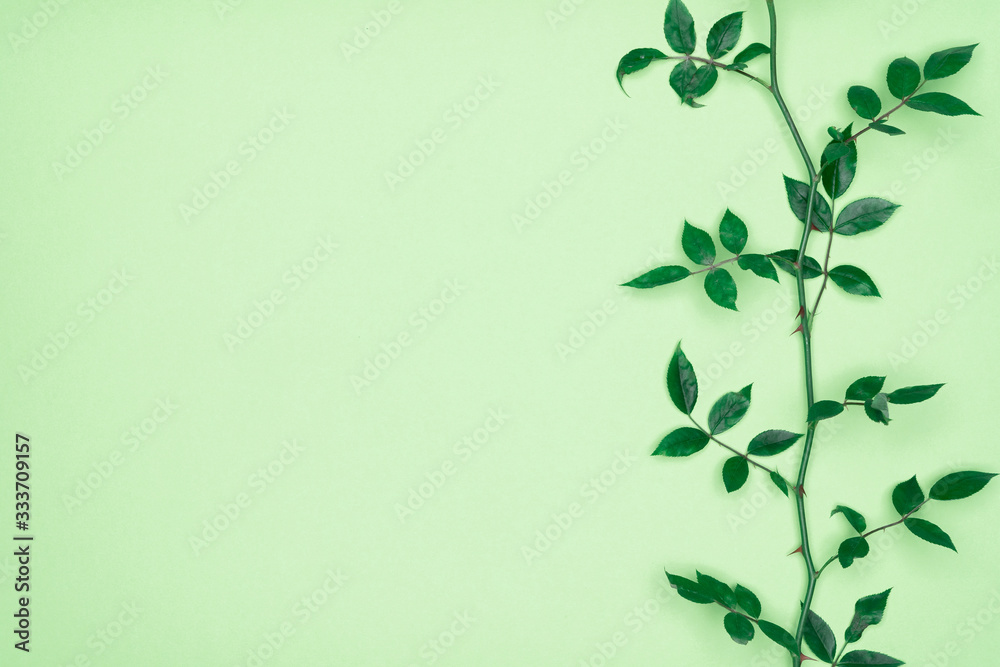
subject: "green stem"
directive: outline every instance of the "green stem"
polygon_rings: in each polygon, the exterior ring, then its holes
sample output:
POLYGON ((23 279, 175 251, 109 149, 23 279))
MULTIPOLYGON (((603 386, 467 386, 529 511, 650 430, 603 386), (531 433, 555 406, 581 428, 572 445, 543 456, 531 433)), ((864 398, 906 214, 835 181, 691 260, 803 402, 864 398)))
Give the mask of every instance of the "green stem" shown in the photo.
POLYGON ((666 60, 684 60, 695 61, 716 67, 725 71, 733 72, 743 76, 770 90, 770 86, 763 80, 745 71, 738 69, 728 69, 727 65, 718 61, 701 57, 689 55, 678 55, 680 56, 667 55, 666 60))
MULTIPOLYGON (((810 189, 805 223, 798 252, 796 282, 800 312, 807 410, 814 404, 814 391, 811 332, 808 318, 807 301, 802 268, 812 225, 813 208, 820 179, 800 133, 781 94, 777 72, 777 24, 774 0, 766 0, 769 15, 770 31, 770 53, 771 91, 793 136, 809 175, 810 189)), ((796 488, 796 502, 802 554, 807 574, 806 590, 795 635, 795 641, 799 655, 792 655, 792 667, 801 666, 801 648, 807 616, 810 609, 818 577, 812 558, 805 507, 804 485, 817 422, 811 422, 807 428, 796 488)))

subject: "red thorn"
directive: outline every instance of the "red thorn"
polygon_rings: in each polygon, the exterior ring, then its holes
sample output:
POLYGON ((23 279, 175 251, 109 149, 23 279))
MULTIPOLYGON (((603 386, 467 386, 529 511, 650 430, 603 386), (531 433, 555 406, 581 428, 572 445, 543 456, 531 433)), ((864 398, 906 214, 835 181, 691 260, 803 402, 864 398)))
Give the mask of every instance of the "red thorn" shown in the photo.
POLYGON ((800 654, 800 662, 803 662, 809 660, 814 661, 817 659, 804 655, 806 654, 800 654))
POLYGON ((811 223, 811 227, 813 231, 818 231, 816 232, 822 231, 821 229, 816 226, 816 225, 811 223))
POLYGON ((805 316, 805 307, 801 305, 797 315, 798 318, 804 318, 805 316))
POLYGON ((802 333, 803 331, 803 325, 801 324, 789 335, 793 335, 797 333, 802 333))
POLYGON ((805 485, 796 487, 796 490, 800 497, 804 497, 806 496, 806 492, 804 486, 805 485))
POLYGON ((795 550, 789 553, 788 556, 794 555, 794 554, 798 553, 802 553, 803 549, 801 546, 795 550))

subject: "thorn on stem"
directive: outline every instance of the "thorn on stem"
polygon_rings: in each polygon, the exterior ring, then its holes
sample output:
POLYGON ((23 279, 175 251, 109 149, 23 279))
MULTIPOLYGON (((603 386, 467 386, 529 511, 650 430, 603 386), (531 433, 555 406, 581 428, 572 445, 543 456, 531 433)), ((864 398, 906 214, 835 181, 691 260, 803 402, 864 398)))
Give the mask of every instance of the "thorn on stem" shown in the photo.
POLYGON ((791 556, 797 553, 802 553, 803 549, 802 546, 801 546, 796 549, 788 554, 788 556, 791 556))

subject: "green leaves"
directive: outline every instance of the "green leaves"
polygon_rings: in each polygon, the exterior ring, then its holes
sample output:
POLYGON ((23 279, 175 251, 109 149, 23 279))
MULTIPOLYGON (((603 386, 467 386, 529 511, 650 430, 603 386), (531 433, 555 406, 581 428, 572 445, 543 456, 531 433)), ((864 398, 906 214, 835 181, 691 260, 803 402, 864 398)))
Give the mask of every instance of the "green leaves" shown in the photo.
MULTIPOLYGON (((784 175, 785 187, 789 205, 794 215, 802 222, 806 221, 810 191, 810 187, 806 184, 784 175)), ((829 231, 831 224, 831 210, 826 200, 820 193, 816 192, 814 196, 813 207, 812 224, 821 231, 829 231)))
POLYGON ((908 515, 915 511, 919 506, 925 502, 925 497, 915 476, 910 479, 897 485, 892 492, 892 503, 897 512, 902 516, 908 515))
POLYGON ((879 665, 896 666, 905 664, 905 663, 889 656, 878 652, 863 650, 854 650, 843 655, 838 663, 842 667, 849 667, 879 665))
POLYGON ((845 632, 845 642, 849 644, 860 640, 865 629, 873 625, 879 624, 882 620, 884 612, 891 589, 881 593, 864 597, 858 600, 855 605, 855 614, 849 626, 845 632))
POLYGON ((851 384, 846 391, 845 396, 845 400, 852 401, 862 401, 870 399, 880 392, 884 384, 886 378, 883 376, 868 376, 859 379, 851 384))
POLYGON ((867 527, 866 521, 863 515, 847 506, 837 505, 831 513, 831 517, 838 513, 842 513, 854 530, 863 534, 867 527))
POLYGON ((901 100, 910 96, 916 91, 921 82, 921 74, 919 64, 908 58, 902 57, 895 60, 889 65, 886 78, 890 93, 896 98, 901 100))
POLYGON ((783 628, 768 621, 758 620, 758 626, 763 633, 770 639, 781 646, 785 648, 794 656, 798 656, 799 652, 794 637, 783 628))
POLYGON ((755 274, 763 278, 779 282, 777 272, 771 261, 767 256, 756 254, 740 255, 737 264, 742 270, 750 270, 755 274))
POLYGON ((675 575, 665 571, 671 586, 677 590, 679 595, 690 601, 700 604, 713 604, 715 600, 711 593, 700 582, 696 582, 678 575, 675 575))
MULTIPOLYGON (((796 277, 798 272, 795 266, 798 256, 798 250, 792 249, 787 249, 772 253, 768 256, 774 263, 777 267, 790 274, 796 277)), ((823 273, 822 268, 817 260, 807 255, 803 261, 803 273, 804 279, 810 279, 818 277, 823 273)))
POLYGON ((785 451, 795 444, 802 436, 802 434, 796 434, 788 431, 775 429, 762 432, 753 438, 749 444, 748 449, 748 454, 755 456, 764 457, 773 456, 781 453, 785 451))
POLYGON ((691 261, 703 265, 710 266, 715 262, 716 252, 714 242, 709 234, 685 221, 682 236, 682 247, 685 253, 691 261))
POLYGON ((734 642, 745 646, 755 635, 753 624, 743 616, 734 612, 730 612, 724 618, 724 627, 734 642))
POLYGON ((828 144, 821 157, 821 172, 824 188, 830 197, 835 198, 843 196, 852 183, 856 174, 858 157, 857 142, 853 141, 848 143, 836 140, 828 144))
POLYGON ((688 427, 680 427, 663 438, 653 453, 654 456, 679 457, 689 456, 702 450, 709 443, 709 436, 699 429, 688 427))
POLYGON ((737 490, 743 486, 748 479, 749 471, 749 464, 747 459, 741 456, 733 456, 726 461, 723 467, 723 479, 726 490, 730 493, 737 490))
POLYGON ((709 65, 695 66, 691 60, 684 60, 674 67, 671 73, 669 81, 672 88, 684 103, 694 108, 702 106, 693 100, 704 95, 714 86, 718 79, 718 72, 716 67, 709 65))
POLYGON ((925 520, 912 517, 908 517, 903 522, 905 527, 912 533, 918 537, 933 544, 945 547, 957 552, 957 551, 950 537, 939 527, 935 524, 925 520))
POLYGON ((739 255, 745 247, 748 239, 748 231, 744 222, 730 210, 727 209, 720 223, 720 236, 721 242, 724 248, 735 255, 739 255))
POLYGON ((666 12, 664 24, 664 32, 667 42, 673 50, 679 53, 692 54, 696 45, 696 35, 694 21, 692 16, 681 0, 670 0, 666 12))
POLYGON ((762 609, 759 600, 755 594, 750 590, 741 585, 737 585, 735 589, 735 594, 738 606, 750 616, 756 619, 760 616, 762 609))
POLYGON ((956 47, 936 52, 929 57, 924 66, 924 75, 927 80, 941 79, 953 75, 970 62, 974 50, 978 44, 956 47))
POLYGON ((884 119, 869 123, 869 128, 891 136, 896 136, 904 134, 906 133, 904 131, 896 127, 888 125, 884 119))
POLYGON ((886 222, 900 206, 877 197, 869 197, 848 204, 839 214, 834 231, 839 234, 849 236, 873 230, 886 222))
POLYGON ((696 571, 697 581, 700 586, 717 602, 730 608, 737 606, 735 595, 731 588, 726 584, 714 578, 699 571, 696 571))
POLYGON ((812 422, 828 419, 836 416, 842 413, 845 409, 843 404, 839 402, 830 400, 824 400, 813 403, 808 412, 807 421, 812 422))
POLYGON ((853 537, 843 541, 839 546, 838 551, 838 559, 842 567, 846 569, 851 566, 856 559, 863 558, 869 554, 870 550, 870 546, 865 538, 860 537, 853 537))
POLYGON ((849 265, 842 265, 829 270, 829 278, 839 287, 848 293, 856 295, 880 297, 881 295, 871 279, 864 271, 856 267, 849 265))
POLYGON ((821 660, 828 663, 832 663, 836 654, 836 639, 832 630, 828 624, 810 609, 807 614, 803 637, 810 649, 821 660))
POLYGON ((773 484, 783 493, 785 497, 788 497, 789 493, 788 485, 782 476, 772 471, 770 474, 770 478, 773 484))
POLYGON ((750 405, 750 399, 743 392, 727 392, 712 406, 708 420, 709 432, 713 435, 719 434, 736 425, 745 415, 750 405))
POLYGON ((856 113, 864 119, 873 120, 880 114, 882 106, 880 98, 875 91, 870 88, 863 86, 851 86, 848 92, 848 99, 849 103, 856 113))
POLYGON ((731 274, 725 269, 717 268, 719 269, 712 269, 706 276, 704 284, 705 291, 711 300, 718 305, 731 310, 736 311, 737 287, 731 274))
POLYGON ((745 69, 750 61, 762 55, 770 54, 770 48, 762 43, 756 42, 748 46, 735 56, 733 64, 727 67, 727 69, 745 69))
POLYGON ((659 50, 651 48, 639 48, 631 51, 621 58, 619 63, 616 74, 619 85, 624 93, 623 78, 627 75, 644 69, 657 60, 662 60, 667 59, 667 56, 659 50))
POLYGON ((963 471, 949 474, 937 481, 930 490, 929 495, 932 500, 953 500, 966 498, 980 491, 997 474, 974 471, 963 471))
POLYGON ((737 44, 741 35, 743 19, 743 11, 730 14, 716 22, 711 29, 707 38, 707 50, 710 58, 716 60, 731 51, 737 44))
POLYGON ((697 379, 694 369, 678 344, 668 366, 666 377, 668 392, 672 401, 681 412, 690 415, 696 404, 698 395, 698 388, 697 379))
POLYGON ((934 396, 944 384, 936 384, 934 385, 927 385, 907 387, 895 390, 887 395, 888 401, 895 404, 912 404, 924 401, 934 396))
POLYGON ((621 286, 642 289, 646 289, 660 286, 676 282, 688 277, 692 274, 686 267, 678 266, 663 266, 652 270, 626 283, 621 286))
POLYGON ((888 396, 884 393, 880 393, 872 398, 865 401, 864 408, 866 414, 871 420, 881 424, 886 425, 891 421, 889 416, 888 407, 888 396))
POLYGON ((937 113, 948 116, 971 115, 980 115, 965 102, 949 94, 940 92, 931 92, 914 96, 905 102, 908 107, 921 111, 937 113))

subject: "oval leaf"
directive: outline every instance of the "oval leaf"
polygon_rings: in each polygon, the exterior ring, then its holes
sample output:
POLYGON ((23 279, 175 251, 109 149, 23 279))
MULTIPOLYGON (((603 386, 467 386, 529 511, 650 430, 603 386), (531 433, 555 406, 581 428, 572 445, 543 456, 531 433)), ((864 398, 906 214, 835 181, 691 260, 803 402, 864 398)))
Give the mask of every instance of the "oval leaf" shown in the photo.
POLYGON ((758 618, 761 613, 761 605, 756 595, 750 590, 743 586, 738 584, 735 589, 736 600, 740 608, 753 618, 758 618))
POLYGON ((889 65, 887 73, 887 82, 890 93, 895 97, 901 100, 913 94, 919 86, 921 81, 921 74, 919 65, 909 58, 903 57, 895 60, 889 65))
POLYGON ((669 395, 676 407, 685 414, 690 414, 696 405, 698 394, 698 386, 695 371, 678 344, 668 366, 666 380, 669 395))
POLYGON ((855 650, 849 652, 842 656, 838 664, 843 667, 848 667, 872 665, 881 665, 896 666, 905 664, 905 663, 889 656, 881 653, 865 650, 855 650))
POLYGON ((850 236, 875 229, 885 223, 900 206, 880 198, 870 197, 853 202, 845 207, 838 217, 834 231, 839 234, 850 236))
POLYGON ((741 456, 735 456, 727 459, 723 467, 723 479, 727 492, 731 493, 741 488, 747 480, 749 473, 749 465, 747 460, 741 456))
POLYGON ((720 237, 722 244, 727 250, 735 255, 739 255, 745 247, 748 239, 748 231, 744 222, 737 216, 727 209, 720 223, 720 237))
MULTIPOLYGON (((811 187, 804 183, 784 176, 785 187, 789 205, 793 213, 801 222, 805 223, 811 187)), ((814 196, 813 207, 812 224, 821 231, 826 231, 830 229, 832 214, 828 202, 818 191, 814 196)))
POLYGON ((877 288, 869 276, 862 270, 856 267, 849 265, 842 265, 829 270, 829 278, 839 287, 850 294, 862 296, 868 296, 879 297, 881 296, 877 288))
POLYGON ((845 409, 843 404, 839 402, 830 400, 823 400, 815 403, 811 406, 808 412, 807 421, 812 422, 832 418, 842 413, 845 409))
POLYGON ((664 32, 667 42, 673 50, 679 53, 691 54, 695 50, 696 36, 694 21, 692 16, 681 0, 670 0, 666 12, 664 24, 664 32))
POLYGON ((831 512, 831 516, 841 512, 857 533, 863 533, 866 529, 867 525, 864 516, 858 512, 846 506, 839 505, 831 512))
POLYGON ((693 262, 708 266, 712 265, 715 261, 716 253, 714 242, 709 234, 685 221, 682 236, 682 247, 685 253, 693 262))
POLYGON ((720 306, 731 310, 736 311, 737 287, 732 275, 725 269, 712 269, 706 276, 704 286, 706 292, 712 301, 720 306))
POLYGON ((886 378, 883 376, 867 376, 857 380, 850 385, 846 391, 845 396, 845 400, 854 401, 863 401, 872 398, 881 391, 886 378))
POLYGON ((949 474, 937 481, 932 487, 929 493, 930 498, 936 500, 947 500, 964 499, 980 491, 997 474, 974 471, 963 471, 949 474))
POLYGON ((752 623, 744 617, 734 612, 730 612, 724 618, 724 625, 725 629, 731 638, 738 644, 745 645, 754 637, 755 631, 752 623))
POLYGON ((763 633, 774 642, 787 649, 794 656, 798 656, 799 652, 794 637, 783 628, 775 624, 766 621, 760 620, 757 625, 763 633))
POLYGON ((978 44, 956 47, 936 52, 929 57, 924 67, 924 75, 927 80, 931 80, 943 78, 953 75, 970 62, 974 50, 978 44))
POLYGON ((860 640, 865 629, 881 622, 891 589, 880 593, 864 597, 858 600, 855 605, 855 613, 850 625, 845 631, 845 643, 854 643, 860 640))
POLYGON ((764 431, 753 438, 749 444, 748 449, 748 454, 761 457, 772 456, 779 454, 785 451, 795 444, 802 436, 802 434, 796 434, 788 431, 775 429, 764 431))
POLYGON ((707 51, 712 60, 718 59, 732 50, 738 42, 741 35, 743 19, 743 11, 730 14, 716 22, 711 29, 707 38, 707 51))
POLYGON ((623 56, 619 63, 616 74, 618 82, 623 92, 625 92, 623 86, 623 79, 626 75, 647 68, 653 61, 667 59, 667 56, 659 50, 650 48, 635 49, 623 56))
POLYGON ((709 436, 700 430, 689 427, 680 427, 663 438, 653 453, 654 456, 683 457, 696 453, 704 448, 709 443, 709 436))
POLYGON ((933 92, 917 95, 906 101, 906 105, 916 110, 936 113, 948 116, 971 115, 980 115, 965 102, 947 93, 933 92))
POLYGON ((888 394, 888 401, 895 404, 912 404, 921 402, 931 398, 945 385, 941 384, 915 386, 898 389, 888 394))
POLYGON ((626 283, 622 284, 623 287, 630 287, 638 289, 645 289, 652 288, 676 282, 688 277, 691 275, 690 269, 680 266, 663 266, 652 270, 626 283))
POLYGON ((888 407, 888 396, 884 393, 878 393, 872 398, 865 401, 864 408, 866 415, 874 422, 886 425, 890 422, 888 407))
POLYGON ((737 261, 738 266, 744 270, 750 270, 755 274, 763 278, 779 282, 777 272, 770 259, 763 255, 755 254, 748 254, 746 255, 741 255, 737 261))
POLYGON ((835 199, 844 195, 852 183, 856 174, 858 157, 857 142, 843 143, 839 141, 829 143, 824 152, 820 161, 823 166, 822 177, 824 187, 828 195, 835 199), (846 150, 846 154, 840 155, 841 149, 846 150))
POLYGON ((884 120, 870 123, 868 127, 885 134, 892 136, 897 136, 905 134, 904 131, 896 127, 886 124, 884 120))
POLYGON ((803 637, 809 647, 821 661, 832 663, 836 652, 836 639, 832 630, 828 624, 813 611, 809 610, 806 620, 803 637))
POLYGON ((882 106, 880 98, 875 91, 870 88, 863 86, 851 86, 848 92, 848 99, 849 103, 856 113, 864 119, 873 120, 880 114, 882 106))
POLYGON ((789 493, 788 485, 782 476, 777 473, 772 471, 770 474, 770 478, 777 488, 783 493, 785 497, 788 497, 789 493))
POLYGON ((690 601, 700 604, 713 604, 715 601, 709 591, 701 584, 681 576, 665 572, 672 587, 676 589, 681 596, 690 601))
POLYGON ((728 585, 710 576, 700 572, 696 572, 698 582, 708 594, 712 596, 714 600, 727 607, 731 608, 736 606, 736 598, 734 593, 728 585))
POLYGON ((901 516, 910 514, 921 504, 925 501, 924 493, 920 487, 915 476, 908 480, 897 485, 892 492, 892 502, 895 509, 901 516))
POLYGON ((708 420, 709 431, 713 436, 722 433, 736 425, 745 415, 750 405, 750 401, 742 392, 727 392, 711 408, 708 420))
POLYGON ((933 544, 945 547, 957 552, 957 551, 950 537, 939 527, 931 522, 916 518, 911 517, 904 519, 904 525, 912 533, 918 537, 933 544))
POLYGON ((865 538, 860 537, 853 537, 843 541, 839 546, 838 551, 838 560, 843 568, 847 568, 851 566, 856 559, 863 558, 869 554, 870 550, 870 546, 865 538))
POLYGON ((741 51, 734 59, 734 65, 744 65, 744 66, 752 60, 762 55, 770 53, 770 48, 762 43, 756 42, 751 44, 741 51))
MULTIPOLYGON (((777 267, 790 274, 796 277, 797 273, 795 266, 798 256, 798 250, 792 249, 788 249, 772 253, 768 257, 774 262, 777 267)), ((804 260, 804 269, 803 273, 805 279, 811 279, 820 276, 823 272, 821 267, 817 260, 807 255, 804 260)))

